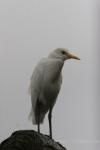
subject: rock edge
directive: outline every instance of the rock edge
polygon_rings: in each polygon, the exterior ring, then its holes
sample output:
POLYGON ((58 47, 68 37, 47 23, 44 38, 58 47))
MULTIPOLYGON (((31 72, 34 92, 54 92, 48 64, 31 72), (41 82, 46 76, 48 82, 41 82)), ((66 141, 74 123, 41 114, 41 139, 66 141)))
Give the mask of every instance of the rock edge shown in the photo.
POLYGON ((40 134, 37 132, 33 130, 18 130, 20 131, 15 131, 10 137, 3 141, 0 145, 0 150, 68 150, 60 144, 61 143, 56 142, 48 136, 46 135, 40 134))

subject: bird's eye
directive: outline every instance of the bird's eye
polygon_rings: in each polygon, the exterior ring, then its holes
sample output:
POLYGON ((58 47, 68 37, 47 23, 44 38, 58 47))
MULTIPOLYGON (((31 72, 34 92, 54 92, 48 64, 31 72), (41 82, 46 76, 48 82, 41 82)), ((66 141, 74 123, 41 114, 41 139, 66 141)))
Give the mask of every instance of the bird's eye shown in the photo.
POLYGON ((62 54, 65 55, 67 53, 64 51, 62 51, 62 54))

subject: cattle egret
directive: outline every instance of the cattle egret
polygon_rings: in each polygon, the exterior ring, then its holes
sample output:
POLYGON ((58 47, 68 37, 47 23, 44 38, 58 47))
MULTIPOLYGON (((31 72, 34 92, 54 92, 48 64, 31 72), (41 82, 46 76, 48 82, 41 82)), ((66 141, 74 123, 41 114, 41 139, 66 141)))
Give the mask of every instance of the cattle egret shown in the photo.
POLYGON ((40 124, 44 122, 43 121, 47 112, 49 111, 48 115, 49 127, 49 132, 51 139, 52 137, 52 119, 51 121, 52 115, 52 110, 55 103, 61 87, 62 81, 62 70, 65 60, 71 59, 75 59, 80 60, 78 57, 73 54, 70 53, 68 49, 60 48, 56 49, 50 53, 48 57, 44 58, 39 62, 34 70, 31 78, 30 89, 31 96, 32 108, 29 116, 31 117, 32 121, 33 124, 37 124, 38 128, 38 132, 40 133, 40 124))

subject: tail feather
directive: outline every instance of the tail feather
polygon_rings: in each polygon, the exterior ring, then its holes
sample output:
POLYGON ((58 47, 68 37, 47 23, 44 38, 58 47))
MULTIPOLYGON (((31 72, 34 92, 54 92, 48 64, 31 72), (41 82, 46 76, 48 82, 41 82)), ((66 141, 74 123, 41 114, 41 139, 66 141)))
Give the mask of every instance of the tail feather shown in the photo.
MULTIPOLYGON (((28 117, 29 120, 33 122, 32 123, 35 125, 39 123, 38 122, 37 119, 38 121, 37 117, 39 116, 35 115, 35 114, 33 110, 32 108, 28 117)), ((41 113, 39 117, 39 122, 42 124, 44 120, 45 116, 45 113, 41 113)))
POLYGON ((37 124, 34 122, 36 122, 35 120, 35 116, 32 108, 29 114, 28 119, 28 120, 32 121, 33 124, 37 124))

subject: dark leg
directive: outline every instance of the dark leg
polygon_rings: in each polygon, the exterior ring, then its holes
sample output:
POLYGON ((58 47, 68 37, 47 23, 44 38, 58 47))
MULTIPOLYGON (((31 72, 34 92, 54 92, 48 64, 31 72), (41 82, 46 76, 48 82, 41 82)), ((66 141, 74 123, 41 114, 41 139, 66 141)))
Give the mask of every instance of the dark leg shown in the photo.
POLYGON ((39 105, 38 103, 37 113, 37 117, 38 129, 38 133, 40 133, 40 110, 39 105))
POLYGON ((50 138, 52 138, 52 109, 50 108, 48 116, 49 124, 49 130, 50 138))
POLYGON ((38 133, 40 133, 40 123, 38 121, 38 133))

